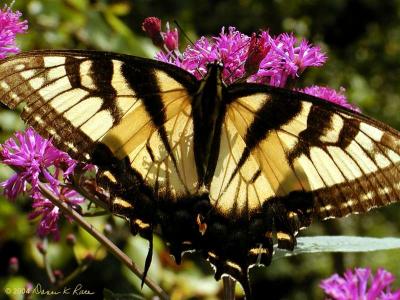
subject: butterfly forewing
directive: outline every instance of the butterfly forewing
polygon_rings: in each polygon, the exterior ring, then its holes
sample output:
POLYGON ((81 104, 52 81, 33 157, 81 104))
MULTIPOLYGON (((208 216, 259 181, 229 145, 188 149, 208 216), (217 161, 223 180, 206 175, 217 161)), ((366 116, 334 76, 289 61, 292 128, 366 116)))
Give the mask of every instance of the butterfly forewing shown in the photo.
MULTIPOLYGON (((338 106, 307 96, 277 89, 270 92, 261 93, 259 86, 245 85, 231 88, 227 113, 224 126, 232 128, 230 132, 231 142, 227 147, 234 148, 232 144, 239 145, 231 159, 231 167, 222 175, 216 174, 217 182, 223 182, 224 191, 241 191, 243 201, 236 204, 243 207, 261 208, 263 203, 296 190, 313 193, 315 214, 323 218, 344 216, 350 213, 366 211, 373 207, 380 206, 400 200, 400 172, 399 133, 385 125, 354 112, 348 111, 338 106), (258 179, 249 182, 243 175, 251 169, 258 179), (251 191, 263 189, 256 188, 257 180, 261 182, 265 192, 261 196, 251 191)), ((229 196, 220 192, 215 194, 215 200, 229 196)), ((225 169, 222 163, 223 159, 221 154, 220 168, 225 169)))
POLYGON ((151 187, 155 186, 179 193, 193 192, 197 187, 197 175, 193 155, 193 124, 191 120, 191 95, 196 89, 197 81, 184 71, 180 73, 172 72, 166 64, 157 65, 154 61, 116 54, 81 51, 38 51, 19 55, 13 58, 0 61, 1 76, 0 85, 2 102, 14 109, 20 102, 25 104, 22 117, 43 136, 51 138, 56 146, 78 159, 90 161, 97 142, 105 144, 116 158, 121 160, 127 157, 133 167, 151 187))

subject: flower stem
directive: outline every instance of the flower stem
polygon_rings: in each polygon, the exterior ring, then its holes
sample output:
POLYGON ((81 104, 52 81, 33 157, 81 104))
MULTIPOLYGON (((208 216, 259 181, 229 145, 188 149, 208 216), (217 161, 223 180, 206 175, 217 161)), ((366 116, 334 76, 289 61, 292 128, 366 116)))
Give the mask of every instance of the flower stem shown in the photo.
POLYGON ((56 281, 50 262, 48 258, 47 252, 48 244, 47 238, 44 238, 43 241, 44 246, 43 247, 47 250, 42 253, 44 265, 45 267, 46 273, 51 284, 54 284, 56 281))
MULTIPOLYGON (((59 289, 63 288, 65 286, 70 282, 76 278, 88 268, 93 261, 93 259, 87 260, 84 259, 78 266, 75 270, 71 272, 68 276, 61 281, 57 283, 56 288, 59 289)), ((100 248, 99 246, 95 252, 94 257, 96 257, 96 253, 100 248)))
MULTIPOLYGON (((132 271, 136 275, 141 279, 143 273, 129 257, 114 244, 105 236, 97 230, 90 224, 84 220, 82 216, 64 202, 53 195, 46 187, 43 183, 39 183, 39 186, 43 195, 47 197, 54 205, 60 208, 63 213, 69 216, 83 228, 95 238, 104 246, 118 259, 132 271)), ((169 296, 154 282, 147 277, 146 276, 145 282, 147 286, 163 300, 169 300, 169 296)))

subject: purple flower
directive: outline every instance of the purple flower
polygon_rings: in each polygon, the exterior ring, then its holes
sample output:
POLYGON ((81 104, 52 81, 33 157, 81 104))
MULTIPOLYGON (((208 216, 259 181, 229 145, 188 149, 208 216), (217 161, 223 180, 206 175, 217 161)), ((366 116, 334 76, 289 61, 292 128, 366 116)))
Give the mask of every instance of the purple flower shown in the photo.
POLYGON ((348 102, 345 95, 344 94, 345 90, 342 86, 339 91, 337 91, 328 87, 318 86, 312 85, 314 86, 307 87, 302 89, 298 89, 298 91, 317 97, 321 98, 325 100, 329 101, 342 106, 348 109, 350 109, 359 112, 360 110, 359 108, 349 103, 348 102))
MULTIPOLYGON (((40 193, 34 193, 33 198, 34 200, 32 206, 34 210, 29 214, 29 219, 34 219, 41 216, 37 232, 40 237, 43 237, 47 235, 53 235, 54 239, 58 240, 60 236, 59 232, 58 223, 61 213, 58 207, 54 205, 51 201, 46 198, 40 193)), ((64 186, 55 186, 47 183, 47 187, 55 196, 64 201, 74 209, 78 208, 78 206, 84 202, 84 198, 75 191, 64 186)), ((67 217, 67 220, 71 221, 69 217, 67 217)))
POLYGON ((19 48, 16 45, 15 40, 16 34, 23 33, 27 30, 28 26, 26 20, 20 22, 20 18, 22 15, 19 11, 13 12, 6 4, 0 11, 0 59, 5 57, 9 54, 19 52, 19 48))
POLYGON ((48 181, 51 185, 55 186, 59 185, 60 175, 64 169, 63 177, 65 177, 72 173, 76 162, 69 157, 69 155, 55 148, 49 140, 44 139, 32 129, 28 128, 24 133, 20 132, 15 133, 15 138, 8 139, 2 146, 0 153, 0 162, 8 165, 18 171, 15 175, 0 184, 4 189, 4 193, 9 199, 14 200, 21 192, 27 192, 27 186, 29 183, 30 187, 29 192, 33 194, 38 191, 39 178, 42 177, 48 181))
MULTIPOLYGON (((223 64, 222 79, 227 85, 239 81, 254 82, 282 87, 286 86, 288 79, 296 79, 309 66, 321 66, 328 58, 321 52, 320 48, 312 45, 303 39, 297 46, 297 38, 292 34, 280 34, 276 38, 272 38, 267 31, 263 31, 258 34, 253 34, 251 38, 232 27, 227 30, 223 27, 219 35, 211 38, 201 37, 193 45, 189 45, 181 55, 178 50, 178 36, 177 31, 170 31, 167 25, 167 33, 162 33, 165 48, 156 54, 156 59, 173 64, 186 70, 200 79, 204 78, 210 63, 219 62, 223 64)), ((155 21, 151 18, 147 18, 147 27, 152 28, 144 30, 152 37, 154 44, 154 33, 161 30, 160 20, 155 21)))
POLYGON ((46 235, 52 234, 56 240, 59 238, 59 232, 57 224, 60 216, 59 209, 53 205, 51 201, 45 198, 41 193, 39 187, 39 180, 46 181, 46 186, 56 196, 74 208, 83 202, 83 198, 76 192, 62 185, 61 180, 68 180, 68 176, 72 174, 77 163, 76 161, 70 158, 68 154, 57 149, 53 146, 50 140, 44 139, 30 127, 24 132, 19 132, 15 133, 15 138, 8 139, 1 147, 0 154, 0 162, 9 165, 18 172, 0 185, 4 188, 4 193, 10 200, 14 200, 20 193, 27 192, 34 200, 32 204, 33 212, 28 216, 31 219, 41 216, 41 220, 38 227, 38 235, 42 237, 46 235))
POLYGON ((174 52, 165 53, 161 52, 156 55, 156 59, 173 64, 182 68, 193 74, 199 79, 203 78, 207 72, 207 68, 208 64, 218 61, 223 63, 224 68, 222 74, 222 78, 227 85, 243 78, 245 73, 244 66, 248 53, 250 37, 239 32, 233 27, 229 27, 227 31, 223 27, 219 36, 214 37, 210 40, 203 36, 192 45, 188 46, 181 56, 177 56, 174 52))
POLYGON ((176 28, 175 28, 172 30, 170 29, 169 24, 168 22, 166 25, 167 32, 161 32, 166 48, 170 51, 173 51, 178 49, 179 39, 178 32, 176 28))
POLYGON ((10 258, 9 261, 8 269, 10 274, 16 274, 18 272, 19 268, 19 261, 17 257, 14 256, 10 258))
MULTIPOLYGON (((223 27, 219 37, 215 37, 215 50, 219 57, 218 58, 222 63, 224 67, 222 77, 226 84, 232 83, 238 80, 238 79, 242 79, 245 73, 244 65, 247 59, 248 55, 248 50, 250 43, 250 37, 237 31, 235 27, 229 27, 227 33, 223 27)), ((209 61, 209 63, 216 62, 214 61, 209 61)))
POLYGON ((369 268, 356 268, 354 273, 350 270, 346 271, 343 277, 335 274, 321 282, 320 286, 324 291, 328 300, 350 300, 354 299, 373 300, 400 300, 400 289, 394 292, 390 291, 390 285, 394 282, 395 278, 391 273, 381 268, 378 269, 375 277, 373 277, 369 268))
POLYGON ((262 34, 271 48, 260 64, 260 69, 255 75, 251 77, 251 81, 262 83, 266 83, 273 86, 284 87, 287 83, 288 78, 294 79, 299 76, 307 67, 314 66, 321 66, 326 61, 327 57, 321 51, 319 47, 313 46, 305 40, 301 41, 299 46, 296 46, 297 42, 297 38, 292 34, 283 33, 274 38, 269 36, 268 32, 262 32, 262 34))

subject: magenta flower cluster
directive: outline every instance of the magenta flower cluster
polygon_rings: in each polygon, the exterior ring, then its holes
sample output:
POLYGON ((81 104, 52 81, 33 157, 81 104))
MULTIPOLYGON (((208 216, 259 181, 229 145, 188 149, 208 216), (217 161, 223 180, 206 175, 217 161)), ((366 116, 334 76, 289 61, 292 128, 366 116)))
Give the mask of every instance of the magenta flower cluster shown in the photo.
POLYGON ((15 138, 10 138, 1 146, 0 153, 0 162, 10 166, 17 171, 13 176, 0 184, 4 190, 4 194, 11 200, 15 200, 17 196, 23 193, 30 195, 33 199, 33 212, 28 216, 32 219, 41 216, 41 220, 39 224, 38 231, 39 236, 43 236, 51 234, 58 240, 59 234, 57 223, 60 215, 59 209, 53 205, 51 201, 45 198, 42 194, 39 187, 39 182, 42 181, 46 182, 46 187, 61 199, 65 199, 66 202, 74 208, 83 202, 83 198, 73 190, 63 186, 63 182, 67 180, 72 173, 76 165, 76 161, 70 158, 69 155, 59 150, 53 146, 50 140, 44 139, 32 129, 28 128, 25 132, 19 132, 15 133, 15 138))
POLYGON ((320 48, 309 43, 305 40, 302 40, 299 44, 296 37, 292 34, 283 33, 274 38, 270 36, 268 32, 262 32, 261 36, 265 41, 265 47, 270 49, 262 60, 257 73, 250 77, 250 81, 281 87, 285 87, 290 79, 295 80, 306 68, 314 66, 317 67, 321 66, 325 63, 327 58, 324 53, 321 52, 320 48))
POLYGON ((28 29, 28 25, 26 20, 21 21, 20 19, 22 15, 19 11, 13 12, 10 7, 4 6, 0 11, 0 59, 5 57, 10 54, 19 52, 19 48, 17 46, 15 42, 16 35, 24 32, 28 29))
MULTIPOLYGON (((83 202, 83 198, 75 191, 62 185, 72 173, 76 165, 76 161, 72 160, 67 154, 55 148, 49 140, 44 139, 32 129, 28 128, 25 132, 16 132, 15 137, 7 140, 0 148, 0 162, 10 166, 17 172, 7 180, 0 183, 5 195, 11 200, 15 200, 20 194, 27 194, 31 196, 33 200, 32 205, 33 210, 29 215, 30 219, 40 218, 37 234, 42 237, 51 234, 55 239, 59 239, 59 234, 58 221, 60 217, 60 211, 52 202, 44 197, 41 192, 39 186, 40 181, 46 182, 45 186, 58 197, 65 200, 69 205, 75 208, 83 202)), ((19 52, 19 48, 16 46, 15 39, 17 34, 23 33, 27 30, 28 25, 26 20, 20 20, 22 15, 19 11, 13 12, 10 7, 5 6, 0 12, 0 58, 3 58, 10 54, 19 52)))
POLYGON ((361 110, 357 107, 347 102, 346 96, 344 94, 345 90, 342 86, 339 91, 337 91, 328 87, 320 86, 312 85, 314 86, 307 87, 302 89, 298 89, 298 91, 314 96, 320 98, 327 100, 327 101, 335 103, 348 109, 350 109, 358 112, 361 110))
POLYGON ((369 268, 357 268, 353 271, 347 270, 342 277, 337 274, 335 274, 321 282, 320 286, 324 291, 327 297, 326 300, 351 300, 355 299, 366 300, 400 300, 400 288, 396 291, 391 291, 390 285, 394 282, 395 278, 394 275, 380 267, 374 276, 369 268))
MULTIPOLYGON (((191 73, 199 79, 203 78, 207 72, 207 64, 219 61, 224 65, 222 76, 223 81, 228 85, 237 82, 254 82, 279 87, 291 88, 296 79, 309 67, 320 67, 326 62, 327 57, 318 46, 313 45, 304 39, 299 41, 293 34, 282 33, 276 36, 271 36, 268 31, 261 31, 260 33, 249 36, 238 31, 235 27, 223 28, 218 36, 208 38, 203 36, 196 41, 192 45, 188 45, 182 54, 179 50, 179 39, 177 29, 171 30, 168 24, 164 33, 161 28, 161 19, 150 17, 144 20, 142 27, 152 40, 154 44, 161 49, 156 55, 157 60, 173 64, 186 70, 191 73)), ((354 106, 348 103, 342 89, 338 91, 325 87, 312 86, 299 91, 330 101, 350 109, 357 110, 354 106)))

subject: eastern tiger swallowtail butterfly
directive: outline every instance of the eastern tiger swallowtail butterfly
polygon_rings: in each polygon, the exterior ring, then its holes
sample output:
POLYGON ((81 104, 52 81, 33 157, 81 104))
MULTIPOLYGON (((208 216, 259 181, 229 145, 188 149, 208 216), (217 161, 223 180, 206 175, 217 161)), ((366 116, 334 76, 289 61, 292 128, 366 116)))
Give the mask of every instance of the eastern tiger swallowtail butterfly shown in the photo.
POLYGON ((125 55, 101 52, 52 50, 23 53, 0 61, 0 100, 12 109, 24 101, 22 118, 44 137, 51 138, 57 147, 69 153, 73 158, 99 166, 99 184, 108 189, 112 197, 112 211, 129 219, 133 230, 151 241, 154 228, 158 227, 177 262, 181 261, 182 251, 199 250, 215 267, 217 280, 224 274, 229 274, 240 282, 249 295, 248 267, 256 263, 270 265, 275 240, 280 248, 294 249, 298 230, 308 226, 313 218, 324 219, 362 212, 400 200, 400 134, 389 126, 355 112, 317 98, 293 91, 256 84, 242 83, 225 86, 220 78, 221 66, 211 64, 207 76, 200 81, 184 70, 162 62, 125 55))

